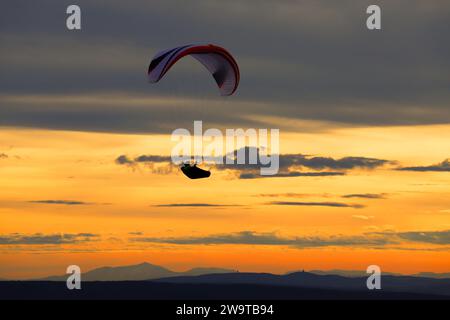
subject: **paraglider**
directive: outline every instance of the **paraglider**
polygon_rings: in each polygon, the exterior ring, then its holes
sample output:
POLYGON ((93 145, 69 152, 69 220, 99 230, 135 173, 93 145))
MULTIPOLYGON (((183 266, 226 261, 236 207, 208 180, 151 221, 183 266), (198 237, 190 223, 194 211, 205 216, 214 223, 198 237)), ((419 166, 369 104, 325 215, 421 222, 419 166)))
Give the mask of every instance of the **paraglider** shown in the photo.
MULTIPOLYGON (((240 77, 239 68, 233 56, 224 48, 211 44, 201 44, 199 45, 189 45, 181 46, 161 51, 154 56, 148 68, 148 78, 149 82, 154 83, 160 81, 173 65, 182 58, 189 55, 199 61, 212 75, 217 85, 222 96, 230 96, 236 91, 239 84, 240 77)), ((185 163, 180 168, 183 173, 191 179, 198 179, 210 177, 210 171, 199 168, 196 164, 192 165, 185 163)))
POLYGON ((155 83, 161 80, 168 71, 177 61, 186 56, 190 55, 204 65, 214 78, 219 88, 221 95, 226 96, 232 95, 236 90, 239 84, 240 77, 239 68, 235 60, 229 52, 223 48, 212 44, 204 44, 202 45, 186 45, 162 51, 155 55, 148 68, 148 79, 150 83, 155 83))
POLYGON ((197 166, 196 164, 192 165, 188 163, 184 163, 181 167, 181 171, 188 177, 191 179, 197 179, 206 178, 210 176, 210 171, 204 170, 198 167, 197 166))

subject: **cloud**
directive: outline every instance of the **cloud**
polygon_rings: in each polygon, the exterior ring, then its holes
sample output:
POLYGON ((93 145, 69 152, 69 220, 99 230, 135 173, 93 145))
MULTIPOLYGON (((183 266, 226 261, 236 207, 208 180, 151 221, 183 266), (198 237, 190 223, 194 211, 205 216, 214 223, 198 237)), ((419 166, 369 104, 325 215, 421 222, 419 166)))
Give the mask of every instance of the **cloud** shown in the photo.
POLYGON ((85 202, 81 201, 67 200, 35 200, 33 201, 29 201, 29 203, 42 204, 48 204, 67 205, 93 205, 96 203, 85 202))
POLYGON ((266 197, 273 198, 277 197, 296 198, 302 198, 314 196, 327 197, 330 195, 326 194, 312 194, 294 193, 274 193, 270 194, 259 194, 255 196, 262 197, 266 197))
MULTIPOLYGON (((2 5, 0 36, 2 47, 0 54, 0 88, 3 95, 31 98, 31 102, 3 100, 0 110, 0 125, 96 131, 169 133, 175 128, 185 127, 201 113, 205 120, 220 125, 255 127, 252 118, 256 116, 320 120, 343 124, 374 125, 448 123, 450 119, 449 98, 449 75, 448 12, 450 4, 446 2, 407 0, 390 1, 380 0, 380 5, 389 15, 383 20, 390 32, 371 33, 364 26, 365 11, 371 1, 342 0, 332 4, 326 0, 284 1, 217 1, 191 0, 188 10, 180 10, 177 0, 167 0, 156 3, 145 0, 138 0, 126 4, 119 0, 111 0, 105 3, 82 0, 78 3, 83 11, 98 18, 86 20, 89 31, 67 37, 67 29, 59 28, 61 7, 50 0, 32 1, 18 0, 2 5), (203 96, 220 102, 212 76, 192 59, 184 59, 157 85, 149 85, 145 79, 145 70, 152 55, 160 50, 182 44, 206 40, 223 45, 233 53, 239 64, 243 77, 236 95, 220 105, 203 101, 203 96), (194 106, 178 103, 168 107, 155 102, 139 107, 130 98, 137 97, 179 97, 181 101, 194 97, 198 98, 194 106), (36 95, 65 98, 64 109, 55 101, 35 101, 32 97, 36 95), (107 98, 73 103, 76 97, 98 96, 103 93, 107 98), (117 23, 118 20, 134 22, 127 25, 117 23), (120 99, 110 93, 119 93, 120 99)), ((281 129, 289 121, 279 121, 281 129)))
POLYGON ((13 233, 15 234, 4 235, 0 235, 0 245, 44 245, 51 244, 55 245, 64 244, 70 244, 83 242, 87 242, 96 240, 100 235, 89 233, 65 234, 44 234, 38 233, 29 235, 25 234, 13 233))
POLYGON ((144 165, 148 169, 155 174, 168 174, 174 172, 176 167, 171 161, 171 157, 167 156, 155 155, 141 155, 134 158, 131 158, 126 155, 121 155, 115 159, 115 163, 119 165, 123 165, 128 166, 134 169, 140 164, 144 165))
POLYGON ((363 220, 369 220, 374 218, 374 216, 358 215, 352 215, 352 218, 363 220))
POLYGON ((433 244, 440 245, 450 245, 450 230, 445 230, 443 231, 419 231, 401 232, 397 233, 385 232, 379 232, 375 234, 386 236, 390 236, 395 235, 401 239, 413 242, 417 242, 433 244))
POLYGON ((171 163, 172 161, 171 157, 169 156, 155 155, 141 155, 134 158, 131 158, 126 155, 121 155, 115 159, 116 164, 123 165, 134 165, 140 163, 148 164, 157 163, 171 163))
MULTIPOLYGON (((362 169, 371 170, 389 164, 393 164, 396 162, 389 160, 356 156, 345 157, 337 159, 330 157, 313 156, 302 154, 279 154, 279 166, 281 173, 287 174, 291 173, 296 174, 303 174, 307 175, 312 173, 306 172, 292 172, 296 168, 305 168, 319 171, 324 170, 334 170, 343 171, 355 169, 362 169)), ((232 168, 238 170, 243 170, 258 169, 262 166, 269 166, 262 163, 259 148, 246 146, 227 154, 228 160, 232 160, 232 164, 228 161, 226 165, 218 165, 219 168, 223 167, 225 169, 232 168), (239 152, 245 155, 246 163, 248 164, 237 164, 236 160, 239 152), (248 161, 252 153, 257 155, 256 164, 249 164, 248 161)), ((320 172, 325 174, 336 175, 336 172, 320 172)), ((223 161, 225 164, 225 157, 223 161)))
POLYGON ((0 159, 4 159, 8 158, 8 155, 4 153, 0 153, 0 159))
POLYGON ((386 194, 385 193, 377 194, 366 193, 364 194, 347 194, 342 196, 342 198, 355 198, 372 199, 384 199, 386 198, 386 194))
POLYGON ((440 163, 428 166, 421 166, 401 167, 396 170, 405 171, 428 172, 450 172, 450 159, 446 159, 440 163))
POLYGON ((145 163, 150 162, 155 162, 159 163, 164 162, 171 162, 172 160, 170 156, 151 155, 143 155, 136 157, 134 160, 134 162, 141 162, 145 163))
POLYGON ((291 172, 284 173, 280 173, 273 175, 263 175, 256 173, 243 173, 239 174, 239 179, 248 179, 269 178, 292 177, 316 177, 337 176, 341 176, 346 174, 343 172, 303 172, 293 171, 291 172))
POLYGON ((134 163, 134 161, 126 156, 127 155, 121 155, 115 159, 115 163, 121 165, 133 165, 134 163))
POLYGON ((404 232, 370 232, 359 235, 308 236, 286 237, 281 236, 273 232, 264 233, 260 233, 252 231, 243 231, 225 234, 216 234, 194 237, 169 237, 165 238, 147 237, 133 237, 128 240, 135 242, 162 243, 182 245, 223 245, 227 244, 252 245, 274 245, 289 246, 299 248, 335 247, 370 247, 380 249, 390 245, 398 245, 404 243, 418 242, 436 245, 450 245, 450 230, 444 231, 404 232))
POLYGON ((202 203, 170 203, 168 204, 162 204, 154 205, 154 207, 234 207, 238 205, 235 205, 220 204, 202 203))
POLYGON ((139 236, 145 234, 143 232, 137 231, 135 232, 130 232, 127 234, 132 235, 139 236))
MULTIPOLYGON (((270 166, 261 162, 260 151, 258 148, 246 146, 238 150, 235 150, 222 157, 212 158, 205 157, 205 161, 212 164, 216 169, 224 171, 227 170, 234 172, 237 178, 242 179, 303 177, 317 177, 340 176, 345 175, 347 171, 355 169, 372 170, 376 168, 395 163, 394 161, 374 158, 358 157, 347 157, 336 159, 329 157, 314 157, 302 154, 282 154, 278 155, 279 161, 279 172, 274 175, 261 176, 260 172, 260 168, 270 166), (237 164, 237 154, 242 151, 245 156, 245 164, 237 164), (256 160, 254 164, 249 163, 250 155, 253 152, 256 156, 256 160), (306 169, 315 171, 302 171, 306 169)), ((149 166, 154 173, 167 173, 173 171, 175 167, 170 156, 154 155, 142 155, 132 158, 125 155, 121 155, 115 159, 116 164, 123 165, 134 166, 140 163, 149 166), (162 166, 154 166, 158 164, 162 164, 162 166)))
MULTIPOLYGON (((199 119, 199 113, 198 106, 207 104, 213 111, 201 113, 201 120, 205 123, 214 124, 221 127, 245 127, 264 128, 271 127, 272 122, 263 122, 249 119, 243 112, 230 113, 225 101, 219 100, 206 101, 198 98, 180 97, 175 98, 171 95, 157 97, 142 93, 136 94, 131 92, 117 93, 126 89, 118 87, 117 91, 109 92, 90 92, 71 94, 53 94, 5 95, 0 91, 0 98, 2 102, 0 110, 0 125, 5 126, 40 128, 59 130, 144 134, 170 134, 176 128, 191 128, 194 121, 199 119), (176 114, 172 111, 177 108, 176 114)), ((143 84, 148 85, 145 79, 139 79, 143 84)), ((246 103, 241 101, 241 105, 246 103)))
POLYGON ((292 206, 320 206, 329 207, 350 208, 355 208, 357 209, 366 207, 364 205, 356 204, 351 204, 336 202, 301 202, 281 201, 274 201, 266 203, 270 205, 292 206))
POLYGON ((225 234, 219 234, 200 237, 182 237, 160 238, 143 237, 141 238, 132 238, 129 240, 136 242, 166 243, 170 244, 189 245, 211 245, 232 244, 255 245, 284 245, 302 248, 338 246, 377 246, 391 243, 391 241, 380 237, 374 237, 370 238, 362 236, 341 236, 321 237, 317 236, 305 237, 297 237, 289 238, 280 236, 275 233, 259 233, 251 231, 242 231, 240 232, 225 234))
MULTIPOLYGON (((219 164, 215 167, 220 170, 232 170, 237 173, 239 179, 275 178, 280 177, 288 178, 289 177, 320 177, 341 176, 345 175, 348 170, 358 169, 371 170, 385 165, 395 163, 392 161, 381 159, 361 157, 347 157, 336 159, 329 157, 314 157, 302 154, 282 154, 278 155, 279 159, 279 173, 269 176, 262 176, 260 173, 260 168, 266 166, 261 163, 259 149, 251 147, 244 147, 245 158, 249 160, 249 155, 252 149, 256 149, 257 159, 256 164, 238 164, 235 162, 231 164, 219 164), (302 171, 305 170, 317 170, 315 171, 302 171)), ((235 160, 238 150, 233 151, 232 159, 235 160)))
POLYGON ((373 169, 392 163, 392 161, 381 159, 361 157, 344 157, 339 159, 335 159, 330 157, 309 157, 305 155, 299 154, 288 154, 279 159, 284 167, 297 166, 302 166, 310 169, 321 170, 327 169, 338 170, 365 169, 373 169))

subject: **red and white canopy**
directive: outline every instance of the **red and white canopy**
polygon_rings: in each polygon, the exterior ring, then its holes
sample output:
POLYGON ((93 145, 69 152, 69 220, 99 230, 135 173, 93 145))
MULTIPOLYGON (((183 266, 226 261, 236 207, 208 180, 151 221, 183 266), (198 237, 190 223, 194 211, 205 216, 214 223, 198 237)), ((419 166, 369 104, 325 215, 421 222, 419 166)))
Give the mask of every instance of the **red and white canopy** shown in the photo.
POLYGON ((178 60, 188 55, 193 57, 205 66, 214 78, 219 88, 221 95, 225 96, 232 95, 236 90, 238 86, 240 77, 238 65, 235 60, 229 52, 223 48, 212 44, 206 44, 204 45, 189 45, 177 47, 159 52, 152 60, 148 69, 148 78, 150 82, 155 83, 159 81, 178 60))

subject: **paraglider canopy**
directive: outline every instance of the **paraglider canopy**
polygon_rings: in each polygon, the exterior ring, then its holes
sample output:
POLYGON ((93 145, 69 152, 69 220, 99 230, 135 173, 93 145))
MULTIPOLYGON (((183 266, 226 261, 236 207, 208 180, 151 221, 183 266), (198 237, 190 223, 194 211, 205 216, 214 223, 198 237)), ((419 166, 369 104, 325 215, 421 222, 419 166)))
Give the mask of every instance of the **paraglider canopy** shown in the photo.
POLYGON ((236 90, 238 86, 240 77, 238 65, 235 60, 229 52, 223 48, 212 44, 204 44, 202 45, 186 45, 162 51, 155 55, 150 64, 148 70, 148 78, 150 82, 155 83, 162 79, 167 72, 177 61, 185 56, 189 55, 193 57, 206 67, 215 80, 219 88, 221 95, 227 96, 233 94, 236 90))
POLYGON ((205 170, 198 168, 196 164, 192 165, 186 163, 181 166, 181 170, 185 175, 191 179, 197 179, 206 178, 210 176, 210 171, 205 170))

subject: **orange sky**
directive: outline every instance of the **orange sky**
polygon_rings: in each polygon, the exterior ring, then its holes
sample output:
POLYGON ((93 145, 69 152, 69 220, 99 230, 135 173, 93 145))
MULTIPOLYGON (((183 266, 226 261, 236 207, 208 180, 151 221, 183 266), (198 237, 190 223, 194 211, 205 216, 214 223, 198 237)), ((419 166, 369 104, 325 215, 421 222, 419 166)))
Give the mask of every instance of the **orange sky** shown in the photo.
POLYGON ((447 32, 450 1, 382 1, 382 30, 367 30, 367 8, 372 1, 258 1, 192 1, 186 10, 176 1, 137 1, 82 1, 82 30, 67 30, 65 7, 49 1, 2 2, 0 39, 0 278, 25 279, 65 273, 67 265, 78 264, 83 272, 106 265, 115 266, 147 262, 178 270, 207 266, 279 273, 302 269, 333 269, 362 270, 375 263, 384 271, 405 273, 450 271, 450 50, 447 32), (175 128, 190 126, 194 120, 204 120, 204 128, 280 129, 280 154, 305 162, 283 172, 287 177, 255 177, 252 172, 212 167, 211 178, 191 181, 169 163, 136 163, 136 157, 143 155, 170 156, 173 145, 170 134, 175 128), (165 76, 157 83, 149 83, 148 71, 153 57, 160 51, 194 43, 214 44, 225 48, 238 63, 240 78, 236 93, 228 97, 221 96, 215 80, 226 72, 211 72, 212 64, 205 69, 196 58, 186 56, 164 69, 165 76), (341 165, 346 158, 363 160, 364 164, 350 168, 341 165), (336 165, 314 166, 304 164, 313 157, 336 165), (368 170, 367 159, 378 163, 368 170), (119 165, 118 157, 128 160, 119 165))
MULTIPOLYGON (((285 272, 300 269, 364 269, 370 264, 377 264, 385 271, 411 273, 423 271, 450 272, 450 249, 449 245, 405 240, 400 243, 376 246, 358 245, 334 245, 304 248, 290 245, 208 244, 176 244, 134 241, 130 238, 202 238, 213 235, 235 234, 244 231, 274 235, 283 239, 301 237, 326 239, 336 237, 364 236, 376 232, 392 233, 445 231, 450 229, 450 174, 446 172, 420 172, 394 171, 392 165, 372 170, 351 170, 346 176, 273 178, 238 180, 229 172, 213 170, 211 178, 192 182, 176 170, 168 174, 153 173, 151 169, 143 165, 135 167, 119 166, 114 161, 121 153, 134 157, 142 154, 169 155, 173 144, 168 135, 132 135, 5 128, 0 128, 0 154, 7 155, 0 159, 0 240, 18 233, 22 236, 89 233, 97 235, 89 241, 60 244, 0 244, 0 278, 24 278, 64 273, 67 264, 78 264, 85 270, 100 266, 139 263, 145 261, 178 270, 201 266, 214 266, 249 271, 285 272), (270 201, 342 202, 363 205, 365 208, 308 206, 284 206, 268 205, 270 201), (156 207, 168 203, 194 203, 225 204, 234 206, 193 208, 156 207), (384 199, 341 198, 346 194, 367 194, 384 194, 384 199), (35 203, 44 200, 72 200, 86 203, 78 205, 35 203), (275 197, 261 197, 261 194, 281 194, 275 197), (294 198, 286 193, 298 194, 294 198)), ((450 155, 450 125, 433 126, 338 128, 310 133, 281 133, 280 153, 298 153, 331 157, 360 156, 399 161, 397 165, 408 166, 429 165, 441 162, 450 155)), ((321 123, 304 122, 300 124, 320 127, 321 123)))

